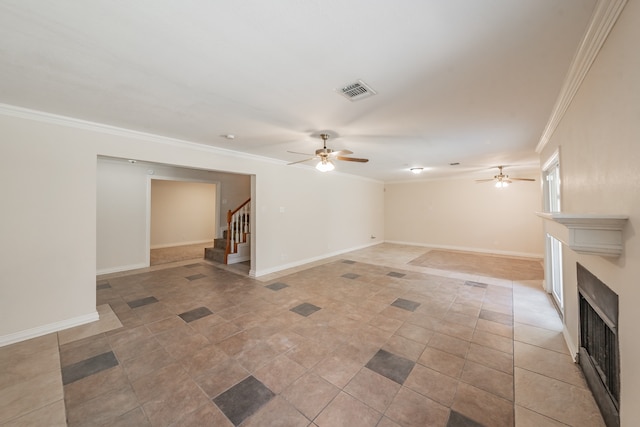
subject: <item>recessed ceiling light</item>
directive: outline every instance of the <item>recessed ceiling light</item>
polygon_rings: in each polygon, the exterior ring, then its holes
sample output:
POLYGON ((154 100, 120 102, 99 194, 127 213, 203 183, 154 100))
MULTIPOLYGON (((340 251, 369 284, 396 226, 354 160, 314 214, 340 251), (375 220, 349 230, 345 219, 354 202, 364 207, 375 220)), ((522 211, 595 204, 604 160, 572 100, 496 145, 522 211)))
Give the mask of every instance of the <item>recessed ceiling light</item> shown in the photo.
POLYGON ((229 140, 231 140, 235 139, 235 135, 231 134, 224 134, 226 135, 221 135, 225 138, 229 140))
POLYGON ((138 161, 131 159, 129 159, 128 162, 132 164, 134 164, 138 161))
POLYGON ((423 170, 425 168, 419 167, 414 167, 409 170, 414 174, 420 174, 423 170))

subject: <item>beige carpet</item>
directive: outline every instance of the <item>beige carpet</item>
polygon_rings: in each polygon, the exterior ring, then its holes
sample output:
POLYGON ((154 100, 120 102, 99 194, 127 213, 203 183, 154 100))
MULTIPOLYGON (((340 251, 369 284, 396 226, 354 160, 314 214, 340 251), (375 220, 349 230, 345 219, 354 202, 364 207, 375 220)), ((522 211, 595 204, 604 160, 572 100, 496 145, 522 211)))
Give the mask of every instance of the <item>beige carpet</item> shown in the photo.
POLYGON ((513 280, 535 280, 544 278, 544 271, 540 260, 531 259, 515 258, 475 253, 439 250, 431 250, 409 262, 409 264, 443 270, 454 271, 506 279, 513 280))
POLYGON ((150 266, 191 259, 204 259, 204 248, 213 246, 213 241, 204 243, 164 248, 154 249, 150 250, 150 266))

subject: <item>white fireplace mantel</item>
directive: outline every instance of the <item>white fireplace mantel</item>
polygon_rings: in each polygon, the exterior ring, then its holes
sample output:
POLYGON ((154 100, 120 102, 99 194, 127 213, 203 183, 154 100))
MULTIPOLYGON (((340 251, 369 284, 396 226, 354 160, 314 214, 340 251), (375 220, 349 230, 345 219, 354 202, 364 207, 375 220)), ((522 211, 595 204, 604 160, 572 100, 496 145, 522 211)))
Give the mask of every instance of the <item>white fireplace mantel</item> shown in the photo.
POLYGON ((628 220, 628 216, 620 215, 592 214, 554 213, 537 212, 537 215, 547 220, 551 220, 561 224, 567 227, 569 231, 569 235, 568 242, 563 242, 576 252, 584 254, 598 255, 610 257, 619 257, 623 252, 623 230, 628 220))

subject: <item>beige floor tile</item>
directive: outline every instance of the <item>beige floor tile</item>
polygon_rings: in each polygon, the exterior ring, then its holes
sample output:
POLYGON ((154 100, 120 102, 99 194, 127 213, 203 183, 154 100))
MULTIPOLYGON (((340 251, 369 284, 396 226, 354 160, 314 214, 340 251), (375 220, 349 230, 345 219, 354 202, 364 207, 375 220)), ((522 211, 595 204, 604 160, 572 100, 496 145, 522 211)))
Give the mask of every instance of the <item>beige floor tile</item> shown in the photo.
MULTIPOLYGON (((421 355, 425 347, 425 345, 403 337, 398 335, 393 335, 382 348, 392 353, 408 359, 415 362, 421 355)), ((377 352, 375 348, 371 356, 377 352)), ((363 362, 368 362, 368 359, 363 362)))
POLYGON ((566 354, 560 353, 524 343, 515 341, 514 346, 515 350, 514 355, 514 360, 515 366, 575 385, 584 388, 588 388, 579 366, 566 354))
POLYGON ((344 357, 335 355, 330 355, 316 365, 313 369, 314 372, 323 378, 341 389, 350 381, 363 366, 365 364, 358 363, 344 357))
POLYGON ((276 396, 256 413, 244 422, 242 424, 243 427, 307 427, 310 421, 283 398, 276 396))
POLYGON ((483 425, 495 427, 514 427, 513 403, 510 401, 462 382, 458 386, 458 390, 453 404, 450 408, 483 425))
POLYGON ((152 425, 156 426, 169 425, 174 422, 179 420, 199 408, 209 403, 210 401, 203 391, 192 381, 188 381, 181 384, 181 386, 173 389, 171 395, 164 395, 160 394, 144 403, 143 409, 152 425))
POLYGON ((513 376, 477 363, 467 361, 460 379, 466 383, 511 401, 514 399, 514 381, 513 376))
POLYGON ((401 386, 395 382, 367 368, 362 368, 343 390, 370 407, 381 413, 385 411, 392 401, 401 386))
POLYGON ((478 322, 476 326, 476 330, 490 333, 502 336, 511 339, 513 338, 514 330, 513 326, 507 325, 500 323, 483 319, 478 319, 478 322))
POLYGON ((604 423, 590 391, 585 389, 520 368, 515 368, 515 403, 525 408, 572 426, 589 427, 604 427, 604 423))
POLYGON ((404 383, 404 386, 447 407, 451 406, 453 402, 456 393, 458 382, 457 380, 421 365, 417 363, 404 383))
POLYGON ((391 420, 385 416, 385 417, 382 418, 378 424, 377 427, 400 427, 400 425, 391 420))
POLYGON ((544 348, 562 353, 568 354, 568 349, 563 335, 561 331, 555 331, 520 323, 515 323, 514 328, 514 340, 544 348))
POLYGON ((303 414, 309 419, 314 419, 334 398, 339 393, 339 389, 319 376, 313 373, 307 373, 301 377, 285 390, 281 395, 291 403, 303 414))
POLYGON ((0 389, 12 386, 39 376, 48 372, 59 372, 60 368, 60 358, 57 346, 43 348, 39 351, 22 354, 15 354, 10 356, 9 350, 4 354, 0 351, 0 389))
POLYGON ((86 401, 94 398, 101 394, 117 389, 125 388, 129 385, 129 381, 121 366, 116 366, 73 382, 64 386, 64 398, 67 407, 71 407, 76 406, 86 401))
POLYGON ((396 332, 396 334, 412 340, 426 345, 433 334, 433 331, 407 322, 405 322, 396 332))
POLYGON ((88 420, 97 425, 108 423, 112 419, 121 416, 138 407, 138 403, 135 394, 129 385, 121 389, 111 391, 75 406, 67 408, 67 417, 69 425, 80 425, 88 420))
POLYGON ((254 376, 275 393, 278 394, 288 386, 304 374, 306 373, 306 369, 294 361, 290 359, 285 355, 280 355, 254 372, 254 376))
POLYGON ((244 369, 236 360, 229 358, 195 378, 195 381, 210 398, 214 398, 220 394, 249 376, 249 372, 244 369))
POLYGON ((418 363, 443 374, 453 378, 459 378, 462 372, 465 363, 465 359, 446 352, 441 351, 433 348, 427 347, 421 356, 418 360, 418 363))
POLYGON ((98 321, 93 322, 75 327, 58 332, 58 336, 60 345, 75 341, 109 331, 115 330, 124 326, 108 304, 102 304, 97 307, 99 317, 98 321))
POLYGON ((513 374, 513 355, 504 352, 480 345, 472 343, 470 346, 469 352, 466 359, 484 365, 511 375, 513 374))
POLYGON ((422 427, 426 426, 435 427, 442 427, 446 426, 450 411, 448 408, 403 386, 396 395, 392 403, 385 413, 385 416, 404 427, 422 427))
POLYGON ((0 347, 0 363, 4 364, 19 360, 26 356, 45 351, 56 350, 58 346, 58 340, 56 332, 49 334, 2 347, 0 347))
POLYGON ((367 406, 355 398, 341 391, 333 400, 320 414, 314 421, 319 427, 333 427, 337 426, 364 427, 372 427, 376 426, 382 414, 367 406))
POLYGON ((205 426, 228 427, 233 427, 233 425, 219 409, 211 402, 208 403, 181 418, 172 425, 172 427, 200 427, 205 426))
POLYGON ((60 371, 52 371, 37 376, 25 381, 0 389, 0 423, 11 420, 20 416, 31 412, 37 409, 42 408, 62 399, 63 399, 63 393, 61 375, 60 371))
POLYGON ((476 330, 473 337, 472 342, 489 348, 503 352, 509 354, 513 354, 513 340, 509 338, 478 330, 476 330))
POLYGON ((30 412, 4 424, 2 424, 2 427, 67 427, 65 407, 64 401, 61 399, 48 405, 30 412))
POLYGON ((568 425, 552 419, 537 413, 516 404, 515 409, 515 427, 565 427, 568 425))
POLYGON ((435 333, 429 342, 428 347, 434 348, 451 354, 462 358, 466 357, 468 351, 470 347, 470 343, 468 341, 442 334, 438 333, 435 333))

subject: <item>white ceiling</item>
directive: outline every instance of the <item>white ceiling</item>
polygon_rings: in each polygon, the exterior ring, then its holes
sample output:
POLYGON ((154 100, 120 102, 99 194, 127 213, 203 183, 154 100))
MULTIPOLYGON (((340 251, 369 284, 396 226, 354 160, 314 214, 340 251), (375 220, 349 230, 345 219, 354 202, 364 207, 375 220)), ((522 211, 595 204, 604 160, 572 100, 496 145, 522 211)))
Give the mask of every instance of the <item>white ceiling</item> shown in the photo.
POLYGON ((32 109, 205 144, 291 162, 304 158, 287 150, 312 153, 322 145, 316 134, 327 129, 337 136, 327 144, 332 149, 350 149, 355 157, 369 157, 370 163, 337 162, 337 170, 385 181, 415 179, 407 170, 415 166, 430 168, 420 179, 472 172, 494 175, 485 169, 503 163, 524 170, 539 162, 534 151, 546 124, 597 0, 276 0, 138 0, 134 1, 92 0, 0 0, 0 102, 32 109), (361 79, 379 93, 375 96, 352 103, 334 90, 361 79), (226 134, 236 135, 232 141, 221 137, 226 134))

